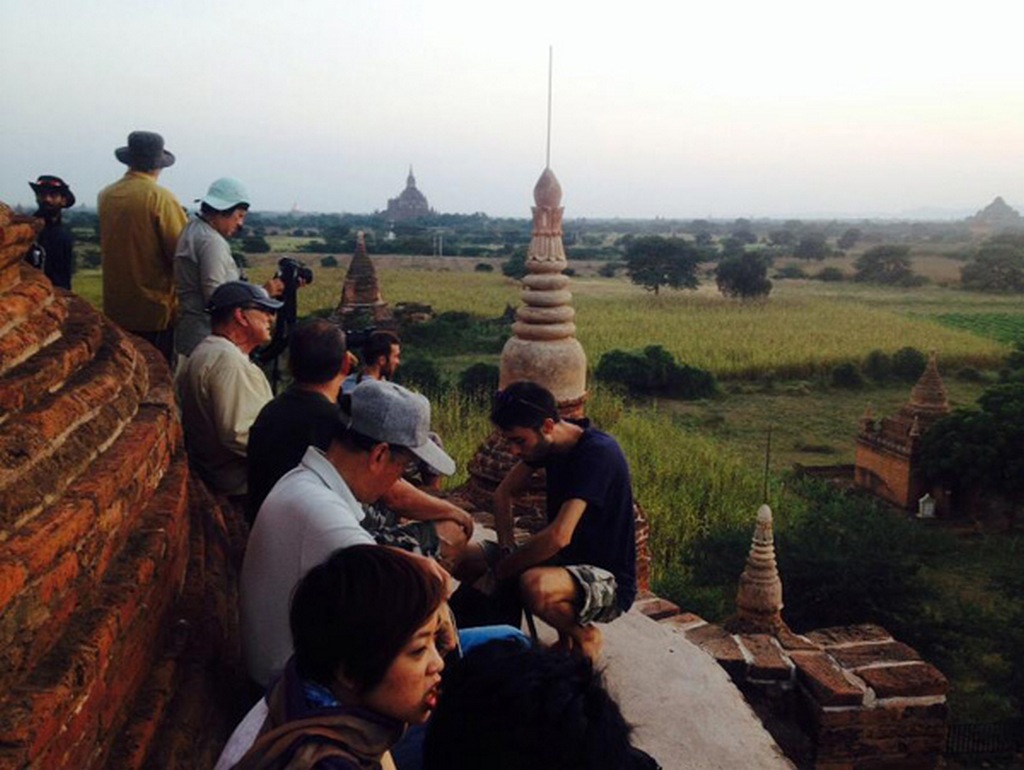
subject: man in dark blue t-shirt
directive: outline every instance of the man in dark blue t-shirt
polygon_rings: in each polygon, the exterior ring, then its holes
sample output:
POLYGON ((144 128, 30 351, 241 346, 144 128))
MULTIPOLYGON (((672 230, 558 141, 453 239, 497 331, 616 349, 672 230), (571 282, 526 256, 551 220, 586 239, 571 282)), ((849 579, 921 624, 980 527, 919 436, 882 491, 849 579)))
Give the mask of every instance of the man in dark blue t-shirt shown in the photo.
POLYGON ((499 544, 506 554, 493 569, 498 580, 518 576, 525 607, 558 631, 561 646, 578 650, 595 660, 601 649, 601 634, 593 622, 608 622, 629 609, 636 595, 635 527, 629 468, 620 447, 612 437, 591 427, 588 420, 561 420, 553 394, 533 382, 516 382, 497 394, 490 417, 508 442, 511 453, 520 459, 494 492, 494 508, 499 544), (524 489, 537 468, 546 469, 548 525, 514 550, 511 498, 524 489))

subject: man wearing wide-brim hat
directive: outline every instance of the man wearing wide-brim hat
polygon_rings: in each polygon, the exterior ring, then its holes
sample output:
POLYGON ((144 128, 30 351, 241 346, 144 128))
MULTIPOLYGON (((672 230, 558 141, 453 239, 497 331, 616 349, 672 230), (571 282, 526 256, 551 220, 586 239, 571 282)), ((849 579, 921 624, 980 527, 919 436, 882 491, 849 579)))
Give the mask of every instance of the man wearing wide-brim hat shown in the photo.
POLYGON ((44 227, 33 245, 30 260, 34 265, 41 268, 54 285, 66 289, 70 289, 73 264, 73 237, 69 228, 65 227, 62 221, 62 210, 74 205, 76 198, 62 178, 52 175, 40 175, 35 182, 28 182, 35 195, 38 207, 34 216, 44 220, 44 227))
POLYGON ((158 134, 147 131, 132 131, 126 145, 115 150, 115 157, 130 168, 121 179, 105 188, 98 194, 98 207, 103 274, 103 308, 108 317, 127 330, 145 338, 157 347, 170 363, 173 353, 173 332, 176 304, 173 270, 173 258, 178 239, 186 223, 185 212, 175 195, 156 183, 161 170, 173 164, 176 157, 164 148, 164 139, 158 134))

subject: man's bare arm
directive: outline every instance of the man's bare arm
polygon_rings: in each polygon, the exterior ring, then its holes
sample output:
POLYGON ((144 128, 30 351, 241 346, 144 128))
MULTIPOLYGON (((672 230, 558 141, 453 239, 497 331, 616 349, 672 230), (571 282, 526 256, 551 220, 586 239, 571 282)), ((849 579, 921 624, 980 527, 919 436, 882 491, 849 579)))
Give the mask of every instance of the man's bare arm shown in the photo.
POLYGON ((493 504, 495 519, 495 525, 499 545, 503 548, 514 548, 514 524, 512 514, 512 499, 526 487, 534 469, 524 463, 520 460, 508 473, 496 489, 493 495, 493 504))
POLYGON ((501 580, 515 576, 529 568, 543 563, 555 555, 569 544, 579 522, 585 511, 587 503, 580 498, 572 498, 563 503, 555 520, 524 543, 522 547, 500 561, 495 568, 495 577, 501 580))
POLYGON ((400 479, 383 495, 382 500, 387 507, 404 517, 420 521, 452 520, 465 532, 467 540, 472 537, 474 526, 473 518, 464 510, 447 501, 429 494, 419 489, 404 479, 400 479))

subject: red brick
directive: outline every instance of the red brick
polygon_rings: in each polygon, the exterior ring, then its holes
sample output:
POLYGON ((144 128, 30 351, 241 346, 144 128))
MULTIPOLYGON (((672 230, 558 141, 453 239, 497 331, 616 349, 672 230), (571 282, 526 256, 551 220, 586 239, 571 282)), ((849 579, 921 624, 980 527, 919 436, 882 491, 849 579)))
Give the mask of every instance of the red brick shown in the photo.
POLYGON ((58 505, 46 510, 5 545, 11 554, 21 557, 32 574, 38 574, 51 567, 59 555, 76 547, 84 536, 94 525, 96 516, 95 509, 90 500, 72 499, 63 501, 58 505))
POLYGON ((18 595, 25 585, 29 573, 22 564, 9 561, 0 563, 0 613, 4 610, 14 597, 18 595))
POLYGON ((778 646, 772 641, 772 637, 766 634, 751 634, 739 636, 740 643, 750 654, 752 658, 749 664, 748 677, 752 679, 780 681, 787 681, 792 677, 793 667, 785 656, 781 652, 778 646))
POLYGON ((845 668, 855 670, 867 665, 897 662, 919 661, 920 657, 914 649, 905 644, 895 641, 890 641, 843 647, 835 647, 829 650, 830 654, 845 668))
POLYGON ((743 679, 746 674, 746 660, 740 647, 734 638, 720 626, 709 624, 685 632, 687 639, 715 658, 718 663, 735 679, 743 679))
POLYGON ((636 601, 634 605, 641 613, 655 620, 658 620, 680 614, 680 608, 675 604, 659 597, 655 596, 651 596, 636 601))
POLYGON ((859 625, 836 627, 817 630, 807 633, 806 637, 812 642, 827 648, 837 645, 865 642, 873 642, 890 641, 892 637, 884 628, 871 624, 863 624, 859 625))
POLYGON ((857 672, 874 691, 879 698, 900 697, 931 696, 945 695, 948 690, 948 682, 945 676, 932 665, 925 663, 915 664, 899 665, 862 669, 857 672))
POLYGON ((842 671, 826 654, 819 652, 810 652, 794 651, 789 655, 796 666, 798 681, 809 691, 816 702, 822 706, 855 706, 863 704, 864 690, 849 680, 842 671))
POLYGON ((72 582, 79 572, 79 563, 77 553, 69 552, 63 555, 50 571, 39 578, 37 585, 37 589, 40 602, 48 605, 59 595, 70 589, 72 582))

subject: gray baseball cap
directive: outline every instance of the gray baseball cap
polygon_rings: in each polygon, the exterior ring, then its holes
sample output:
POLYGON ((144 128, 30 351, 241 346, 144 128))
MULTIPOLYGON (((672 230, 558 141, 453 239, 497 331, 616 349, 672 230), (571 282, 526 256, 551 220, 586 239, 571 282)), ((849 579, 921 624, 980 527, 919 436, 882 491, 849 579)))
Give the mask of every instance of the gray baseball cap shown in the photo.
POLYGON ((271 298, 264 288, 244 281, 230 281, 222 284, 215 289, 209 301, 206 310, 211 313, 225 308, 252 305, 266 310, 275 312, 284 306, 284 302, 271 298))
POLYGON ((372 439, 406 448, 439 473, 446 475, 454 473, 456 466, 454 460, 430 439, 430 406, 427 398, 392 382, 365 379, 356 386, 351 395, 351 416, 345 420, 347 428, 372 439))

